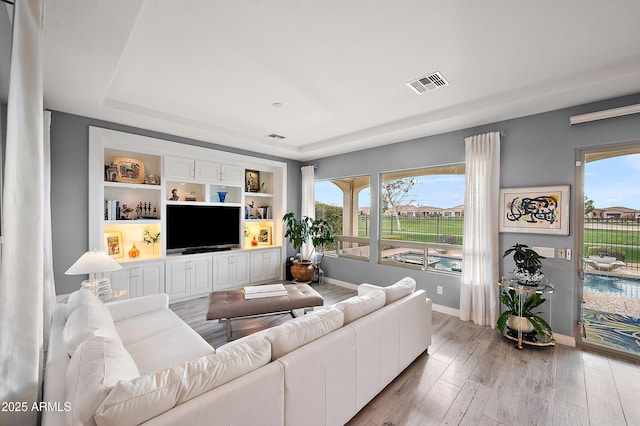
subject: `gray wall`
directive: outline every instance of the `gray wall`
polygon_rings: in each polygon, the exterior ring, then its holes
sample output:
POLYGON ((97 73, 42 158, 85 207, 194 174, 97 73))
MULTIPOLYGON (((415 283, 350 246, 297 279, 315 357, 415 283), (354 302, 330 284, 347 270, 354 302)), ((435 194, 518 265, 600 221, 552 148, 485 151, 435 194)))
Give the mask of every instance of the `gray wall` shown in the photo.
MULTIPOLYGON (((577 152, 581 148, 640 142, 640 117, 634 115, 569 127, 569 116, 640 103, 640 94, 619 98, 491 124, 464 130, 346 154, 317 160, 316 179, 322 179, 367 174, 371 176, 371 194, 378 194, 379 174, 387 171, 453 163, 464 161, 464 137, 487 132, 501 130, 505 132, 501 145, 501 187, 517 187, 570 184, 572 193, 570 236, 505 233, 499 235, 501 252, 516 242, 539 246, 576 249, 575 224, 581 222, 574 217, 575 202, 582 200, 576 192, 576 172, 575 163, 577 152)), ((405 276, 415 277, 419 288, 425 289, 434 303, 454 308, 459 308, 460 277, 429 271, 418 271, 392 266, 378 265, 374 258, 369 263, 328 257, 325 261, 325 272, 328 277, 354 283, 366 282, 387 285, 405 276), (436 295, 436 285, 444 286, 444 295, 436 295)), ((551 322, 555 332, 573 336, 578 315, 578 274, 579 262, 556 259, 543 261, 543 272, 555 286, 555 292, 550 297, 551 322)), ((514 266, 511 259, 501 261, 501 274, 510 271, 514 266)), ((377 199, 372 199, 372 215, 377 213, 377 199)), ((372 217, 372 236, 376 231, 377 217, 372 217)), ((378 252, 375 239, 372 243, 373 253, 378 252)))
POLYGON ((54 270, 57 294, 70 293, 79 287, 80 277, 63 275, 69 266, 88 250, 88 156, 89 126, 95 126, 207 148, 287 162, 288 166, 288 190, 287 205, 290 210, 299 210, 299 196, 301 188, 300 162, 262 155, 239 149, 233 149, 219 145, 159 133, 65 113, 53 111, 51 127, 52 205, 52 229, 54 270))

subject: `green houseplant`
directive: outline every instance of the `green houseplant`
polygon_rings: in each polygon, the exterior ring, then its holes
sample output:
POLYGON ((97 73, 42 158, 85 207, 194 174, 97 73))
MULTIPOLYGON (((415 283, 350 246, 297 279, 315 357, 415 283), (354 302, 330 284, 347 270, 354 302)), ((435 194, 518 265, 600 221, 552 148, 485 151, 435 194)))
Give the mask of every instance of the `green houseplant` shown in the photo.
POLYGON ((328 222, 322 219, 312 219, 306 216, 298 219, 292 211, 282 216, 286 231, 284 235, 298 252, 303 244, 310 239, 314 249, 308 258, 304 259, 296 259, 290 270, 295 280, 301 282, 310 282, 314 273, 313 252, 318 248, 323 249, 325 245, 332 243, 334 239, 331 228, 328 222))
POLYGON ((544 279, 544 274, 540 271, 541 267, 541 259, 545 259, 545 257, 540 255, 534 250, 523 244, 517 243, 504 252, 503 258, 512 255, 514 261, 516 266, 513 272, 520 284, 534 286, 544 279))
POLYGON ((499 316, 497 323, 497 327, 503 335, 506 327, 512 330, 530 333, 534 331, 539 334, 549 336, 553 341, 553 333, 549 324, 539 314, 542 312, 534 312, 532 311, 546 301, 541 294, 535 293, 528 294, 524 300, 520 301, 527 293, 520 294, 511 288, 510 290, 500 293, 500 300, 507 309, 499 316))

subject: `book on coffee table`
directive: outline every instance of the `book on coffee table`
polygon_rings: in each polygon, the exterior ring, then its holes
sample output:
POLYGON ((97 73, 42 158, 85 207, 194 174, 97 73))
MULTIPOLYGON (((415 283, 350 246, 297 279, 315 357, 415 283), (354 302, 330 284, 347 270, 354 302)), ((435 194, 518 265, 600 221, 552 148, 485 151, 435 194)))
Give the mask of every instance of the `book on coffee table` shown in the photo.
POLYGON ((287 291, 283 284, 269 284, 271 285, 250 286, 244 287, 244 299, 252 299, 270 297, 283 296, 287 296, 287 291))

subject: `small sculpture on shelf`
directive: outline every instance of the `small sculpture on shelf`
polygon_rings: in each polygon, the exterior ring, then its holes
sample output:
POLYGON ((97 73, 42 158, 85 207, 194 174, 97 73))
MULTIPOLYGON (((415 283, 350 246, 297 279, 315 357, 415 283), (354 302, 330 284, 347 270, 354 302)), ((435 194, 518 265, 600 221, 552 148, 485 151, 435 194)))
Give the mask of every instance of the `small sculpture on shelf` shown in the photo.
POLYGON ((178 201, 179 199, 179 197, 177 193, 177 188, 173 188, 171 192, 172 192, 172 195, 170 199, 172 201, 178 201))

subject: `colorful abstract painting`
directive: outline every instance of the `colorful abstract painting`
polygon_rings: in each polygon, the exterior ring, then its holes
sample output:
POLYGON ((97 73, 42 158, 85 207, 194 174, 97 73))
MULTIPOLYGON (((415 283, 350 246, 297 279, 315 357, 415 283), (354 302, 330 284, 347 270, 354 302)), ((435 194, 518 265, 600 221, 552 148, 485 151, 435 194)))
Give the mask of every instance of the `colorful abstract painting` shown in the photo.
POLYGON ((500 232, 517 232, 568 235, 569 231, 569 185, 563 186, 520 188, 500 189, 500 232))

